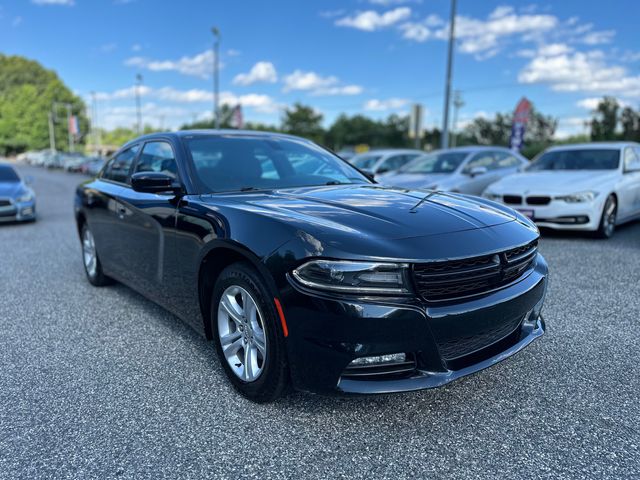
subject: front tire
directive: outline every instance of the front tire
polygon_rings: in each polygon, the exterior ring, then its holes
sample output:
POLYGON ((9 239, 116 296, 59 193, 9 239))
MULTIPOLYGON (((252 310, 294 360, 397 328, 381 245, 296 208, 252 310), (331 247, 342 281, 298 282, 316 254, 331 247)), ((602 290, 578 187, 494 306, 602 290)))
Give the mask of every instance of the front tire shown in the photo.
POLYGON ((247 398, 258 403, 270 402, 282 396, 288 383, 289 373, 286 359, 284 334, 275 308, 273 299, 259 274, 250 265, 243 263, 236 263, 223 270, 214 286, 211 303, 211 326, 218 356, 227 376, 236 389, 247 398))
POLYGON ((608 239, 612 237, 615 231, 615 228, 617 216, 617 203, 615 195, 611 195, 606 199, 598 229, 595 233, 597 238, 608 239))
POLYGON ((112 279, 104 274, 102 268, 97 252, 93 235, 86 222, 82 227, 81 232, 81 240, 82 248, 83 264, 88 281, 95 286, 105 286, 113 283, 112 279))

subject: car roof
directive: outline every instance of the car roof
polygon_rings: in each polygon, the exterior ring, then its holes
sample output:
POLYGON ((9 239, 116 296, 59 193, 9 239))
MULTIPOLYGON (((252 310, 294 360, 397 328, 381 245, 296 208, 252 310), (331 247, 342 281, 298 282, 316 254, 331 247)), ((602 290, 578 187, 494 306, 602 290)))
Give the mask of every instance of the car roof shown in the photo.
POLYGON ((630 146, 636 147, 640 146, 640 144, 633 142, 619 142, 614 141, 610 142, 597 142, 583 143, 560 145, 551 147, 546 151, 574 150, 579 149, 583 150, 586 149, 601 149, 605 148, 614 149, 621 149, 630 146))
POLYGON ((195 135, 213 135, 236 136, 250 136, 273 137, 289 138, 310 141, 298 136, 275 132, 267 131, 242 130, 234 129, 196 129, 194 130, 184 130, 174 131, 156 132, 143 135, 131 140, 122 146, 122 148, 126 147, 132 144, 155 139, 165 138, 172 138, 176 139, 183 138, 195 135))

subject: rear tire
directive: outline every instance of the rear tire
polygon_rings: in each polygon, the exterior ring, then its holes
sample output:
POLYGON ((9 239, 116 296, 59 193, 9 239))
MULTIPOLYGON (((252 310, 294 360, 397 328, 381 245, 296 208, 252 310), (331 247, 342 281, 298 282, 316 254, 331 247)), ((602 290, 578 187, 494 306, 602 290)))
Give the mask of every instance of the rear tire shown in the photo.
POLYGON ((615 195, 610 195, 605 202, 598 229, 595 233, 595 237, 602 239, 608 239, 612 237, 615 231, 616 220, 617 216, 617 203, 615 195))
POLYGON ((88 281, 93 285, 98 287, 108 285, 113 283, 112 279, 104 274, 102 268, 95 245, 95 241, 92 233, 87 224, 84 223, 81 230, 81 241, 83 260, 83 264, 88 281))
POLYGON ((228 378, 233 385, 243 396, 257 403, 271 402, 283 395, 288 384, 289 374, 285 349, 285 340, 278 314, 275 307, 273 298, 257 271, 246 263, 235 263, 223 270, 214 286, 211 301, 211 327, 218 356, 228 378))

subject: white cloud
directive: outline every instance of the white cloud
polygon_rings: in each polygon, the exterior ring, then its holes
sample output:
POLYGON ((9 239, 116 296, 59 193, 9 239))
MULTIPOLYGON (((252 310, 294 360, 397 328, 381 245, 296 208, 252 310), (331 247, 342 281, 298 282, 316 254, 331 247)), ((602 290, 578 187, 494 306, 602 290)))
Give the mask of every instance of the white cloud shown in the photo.
POLYGON ((409 100, 401 98, 390 98, 385 100, 375 99, 371 99, 365 102, 363 109, 367 111, 385 111, 401 109, 405 107, 409 102, 409 100))
POLYGON ((249 85, 262 82, 267 83, 275 83, 277 80, 277 73, 275 67, 271 62, 262 61, 255 64, 248 73, 238 74, 233 80, 233 84, 248 86, 249 85))
POLYGON ((75 5, 75 1, 73 0, 32 0, 32 4, 33 3, 37 5, 54 5, 71 6, 75 5))
POLYGON ((335 21, 335 25, 340 26, 349 27, 365 31, 372 31, 391 26, 399 22, 407 19, 411 14, 411 9, 407 7, 399 7, 381 14, 375 11, 371 10, 359 12, 351 16, 344 17, 335 21))
POLYGON ((342 86, 338 86, 319 88, 311 92, 311 95, 318 96, 327 96, 350 95, 360 95, 363 91, 363 87, 358 85, 346 85, 342 86))
POLYGON ((298 91, 306 91, 315 96, 348 95, 357 95, 363 92, 363 88, 358 85, 342 85, 339 79, 334 76, 330 76, 324 77, 314 72, 307 72, 300 70, 296 70, 283 78, 284 83, 283 92, 298 91))
MULTIPOLYGON (((209 103, 213 103, 213 94, 210 90, 196 89, 181 90, 170 87, 153 88, 143 85, 139 89, 141 97, 154 99, 166 102, 181 104, 188 104, 209 103)), ((273 98, 267 95, 253 93, 242 95, 237 95, 228 91, 224 91, 220 93, 220 103, 232 106, 240 104, 244 107, 253 108, 255 111, 263 113, 273 113, 282 107, 275 102, 273 98)), ((100 92, 96 94, 96 99, 100 101, 113 101, 133 99, 136 94, 136 85, 111 92, 100 92)))
POLYGON ((208 78, 211 74, 213 66, 214 55, 212 50, 207 50, 194 56, 184 56, 177 60, 153 60, 139 56, 130 58, 125 61, 125 65, 145 69, 152 71, 175 71, 185 75, 195 76, 203 78, 208 78))
POLYGON ((537 53, 523 69, 519 74, 518 79, 521 83, 530 84, 549 84, 553 90, 565 92, 579 92, 603 94, 610 95, 617 94, 629 97, 640 97, 640 76, 629 75, 626 69, 620 66, 607 64, 601 51, 579 52, 564 51, 556 53, 542 50, 537 53))
POLYGON ((585 35, 580 41, 585 44, 590 45, 606 44, 611 42, 616 33, 614 30, 608 30, 606 31, 602 31, 590 32, 585 35))
POLYGON ((305 72, 300 70, 296 70, 292 73, 284 77, 284 91, 286 92, 296 90, 313 90, 332 86, 340 82, 336 76, 323 77, 313 72, 305 72))

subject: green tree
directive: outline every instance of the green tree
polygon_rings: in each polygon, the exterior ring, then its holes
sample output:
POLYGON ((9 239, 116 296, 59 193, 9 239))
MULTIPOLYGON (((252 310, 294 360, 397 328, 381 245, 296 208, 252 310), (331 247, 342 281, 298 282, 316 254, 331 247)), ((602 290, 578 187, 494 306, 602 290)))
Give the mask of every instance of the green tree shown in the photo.
POLYGON ((616 99, 612 97, 604 97, 600 102, 593 113, 593 117, 591 121, 591 140, 596 141, 602 141, 615 140, 617 136, 616 133, 618 122, 619 105, 616 99))
MULTIPOLYGON (((54 102, 67 103, 72 104, 72 113, 78 117, 81 136, 78 140, 82 141, 89 129, 89 123, 85 114, 85 106, 82 100, 71 92, 53 71, 45 69, 37 62, 18 56, 7 56, 0 54, 0 154, 15 153, 30 149, 41 149, 49 147, 49 116, 54 102)), ((68 148, 66 110, 62 107, 57 110, 57 121, 55 125, 56 147, 62 151, 68 148)))
POLYGON ((325 131, 322 126, 323 115, 312 108, 296 102, 293 107, 285 110, 282 122, 282 131, 293 135, 297 135, 314 141, 320 143, 324 142, 325 131))
POLYGON ((632 141, 640 141, 640 113, 627 106, 622 111, 620 121, 622 128, 622 139, 632 141))

